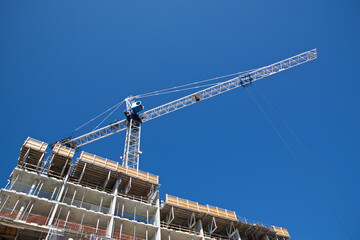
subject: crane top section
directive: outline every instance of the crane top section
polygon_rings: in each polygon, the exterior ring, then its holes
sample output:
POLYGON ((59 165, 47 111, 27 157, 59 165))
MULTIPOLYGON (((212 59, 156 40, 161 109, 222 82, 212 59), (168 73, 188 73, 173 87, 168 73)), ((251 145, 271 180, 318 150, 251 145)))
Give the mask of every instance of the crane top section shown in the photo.
POLYGON ((261 79, 283 71, 313 60, 317 58, 317 49, 314 49, 261 68, 259 68, 231 79, 186 96, 160 106, 154 108, 139 114, 143 107, 140 101, 137 101, 137 96, 125 98, 125 101, 127 105, 127 109, 125 113, 127 119, 114 122, 109 125, 70 140, 64 141, 65 145, 77 148, 87 144, 127 129, 128 125, 130 119, 143 123, 191 105, 234 89, 240 87, 245 87, 252 83, 261 79))
POLYGON ((250 84, 256 81, 269 76, 288 69, 299 65, 317 58, 317 49, 312 50, 284 60, 255 70, 218 84, 176 100, 152 109, 140 114, 141 122, 145 122, 169 113, 188 106, 198 102, 215 96, 239 87, 245 87, 250 84))

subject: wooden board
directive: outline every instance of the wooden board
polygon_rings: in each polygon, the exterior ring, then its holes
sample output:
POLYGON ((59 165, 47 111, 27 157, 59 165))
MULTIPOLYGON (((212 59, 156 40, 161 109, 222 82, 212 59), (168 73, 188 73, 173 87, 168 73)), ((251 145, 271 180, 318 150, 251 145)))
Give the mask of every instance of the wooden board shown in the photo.
POLYGON ((142 171, 126 167, 119 165, 119 163, 105 158, 97 156, 93 154, 82 152, 80 157, 79 160, 106 168, 110 170, 115 171, 126 174, 130 176, 138 178, 152 183, 157 184, 159 183, 158 178, 158 176, 142 171))
POLYGON ((63 156, 67 158, 71 158, 70 159, 74 156, 75 152, 75 149, 69 148, 60 144, 55 144, 54 149, 53 147, 53 152, 51 153, 63 156))
POLYGON ((166 197, 166 203, 184 208, 185 208, 196 211, 201 212, 212 215, 237 221, 237 217, 235 212, 207 205, 201 205, 196 202, 195 202, 180 198, 171 196, 167 194, 166 197))
POLYGON ((37 151, 41 152, 45 152, 46 149, 48 145, 47 143, 41 141, 28 137, 24 144, 23 143, 23 147, 30 148, 37 151))
POLYGON ((284 228, 280 227, 272 226, 273 230, 275 231, 277 235, 282 236, 289 238, 290 238, 290 236, 288 230, 284 228))
POLYGON ((38 168, 41 164, 41 161, 44 159, 45 151, 48 145, 47 143, 36 140, 29 137, 28 137, 22 146, 20 150, 20 155, 18 159, 18 165, 24 166, 25 167, 30 170, 34 170, 38 168))

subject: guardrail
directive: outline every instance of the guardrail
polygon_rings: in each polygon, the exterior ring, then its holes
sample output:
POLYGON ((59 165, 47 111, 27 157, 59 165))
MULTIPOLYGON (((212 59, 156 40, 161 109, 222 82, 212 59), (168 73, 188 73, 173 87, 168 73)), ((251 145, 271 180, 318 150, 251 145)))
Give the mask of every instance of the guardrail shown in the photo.
POLYGON ((56 194, 34 188, 17 184, 11 184, 13 185, 9 185, 4 189, 11 190, 18 192, 21 192, 29 195, 36 196, 40 198, 44 198, 50 200, 56 200, 57 196, 56 194))
MULTIPOLYGON (((191 234, 198 235, 199 237, 199 232, 195 231, 192 227, 192 229, 182 225, 174 224, 169 224, 164 221, 161 221, 161 227, 173 230, 185 232, 191 234)), ((212 234, 208 233, 204 228, 204 230, 203 232, 205 237, 214 239, 215 238, 222 240, 229 239, 228 237, 217 234, 212 234)))
POLYGON ((108 214, 109 212, 109 208, 102 206, 81 201, 76 199, 72 199, 67 197, 64 197, 62 200, 63 203, 81 208, 86 208, 84 209, 91 210, 97 212, 101 212, 105 214, 108 214))
POLYGON ((267 224, 265 224, 259 221, 248 219, 244 217, 238 216, 237 215, 238 220, 244 223, 256 226, 259 226, 267 228, 272 229, 272 226, 267 224))
POLYGON ((0 213, 0 217, 9 218, 15 220, 20 220, 24 221, 28 223, 34 223, 40 225, 46 225, 48 221, 48 217, 42 215, 36 214, 28 214, 30 213, 21 214, 20 215, 18 211, 11 209, 6 208, 2 209, 0 213))
MULTIPOLYGON (((99 239, 96 237, 101 237, 101 239, 108 239, 107 236, 107 229, 97 228, 93 226, 85 225, 68 221, 67 222, 61 219, 55 221, 54 226, 55 228, 60 229, 64 229, 65 232, 69 232, 70 233, 75 234, 81 237, 90 237, 90 239, 99 239)), ((129 233, 123 232, 121 234, 118 232, 113 232, 113 237, 110 239, 121 240, 145 240, 145 238, 130 235, 129 233)))
POLYGON ((169 224, 164 221, 161 221, 160 224, 161 227, 170 229, 180 231, 189 233, 194 234, 198 234, 194 229, 188 228, 188 227, 176 224, 169 224))
POLYGON ((138 215, 136 215, 132 213, 123 212, 119 210, 116 210, 115 212, 115 216, 122 217, 120 218, 125 218, 131 220, 138 221, 136 222, 141 222, 147 224, 155 225, 156 224, 156 220, 152 218, 148 218, 144 216, 138 215))

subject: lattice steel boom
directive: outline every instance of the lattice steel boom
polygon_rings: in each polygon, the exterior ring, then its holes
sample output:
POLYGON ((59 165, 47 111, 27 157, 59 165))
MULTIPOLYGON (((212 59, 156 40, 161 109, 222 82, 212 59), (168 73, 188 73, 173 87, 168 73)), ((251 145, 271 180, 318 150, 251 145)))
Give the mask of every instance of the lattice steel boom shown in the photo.
POLYGON ((253 82, 277 73, 310 61, 317 57, 317 53, 316 48, 312 50, 284 60, 262 68, 253 71, 221 83, 176 100, 152 109, 140 114, 140 117, 144 123, 145 122, 169 113, 188 106, 200 101, 207 99, 242 86, 245 86, 253 82))
MULTIPOLYGON (((139 115, 141 122, 145 122, 167 114, 196 103, 234 89, 240 87, 244 87, 251 83, 261 79, 280 72, 313 60, 317 58, 317 50, 315 49, 303 53, 281 61, 255 70, 245 74, 239 75, 238 77, 225 81, 213 86, 186 96, 176 100, 152 109, 145 112, 139 115)), ((65 142, 65 144, 74 145, 79 147, 122 131, 128 129, 128 119, 123 119, 125 120, 118 121, 102 128, 78 137, 65 142)))

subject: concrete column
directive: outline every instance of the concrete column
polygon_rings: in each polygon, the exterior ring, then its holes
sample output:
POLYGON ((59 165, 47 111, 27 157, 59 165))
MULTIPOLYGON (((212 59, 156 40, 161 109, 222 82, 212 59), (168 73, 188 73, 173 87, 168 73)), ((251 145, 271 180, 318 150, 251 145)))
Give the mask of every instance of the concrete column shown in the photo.
POLYGON ((120 180, 119 178, 114 187, 113 194, 113 198, 110 205, 109 213, 111 216, 111 218, 107 228, 107 232, 106 236, 109 238, 113 238, 112 237, 114 226, 114 218, 116 207, 116 201, 118 193, 118 189, 121 182, 121 178, 120 180))
POLYGON ((65 178, 62 185, 58 196, 56 200, 56 204, 51 215, 47 225, 50 226, 51 226, 55 217, 55 215, 59 206, 59 202, 63 194, 65 189, 66 183, 68 179, 69 173, 65 178))
POLYGON ((12 209, 11 214, 10 212, 10 217, 12 215, 16 208, 18 204, 21 200, 21 196, 16 202, 12 209))
POLYGON ((27 219, 30 215, 35 203, 35 202, 34 200, 28 212, 28 215, 25 221, 27 221, 27 219))
POLYGON ((71 204, 72 206, 77 192, 77 189, 75 189, 74 192, 71 202, 71 204))
MULTIPOLYGON (((155 221, 155 225, 157 228, 155 235, 155 239, 153 240, 161 240, 161 236, 160 219, 160 205, 159 192, 157 191, 155 199, 156 203, 156 208, 155 221)), ((169 236, 170 238, 170 235, 169 236)))
POLYGON ((123 239, 121 238, 122 236, 123 222, 121 221, 120 229, 119 234, 119 239, 123 239))
POLYGON ((38 183, 38 181, 36 178, 32 185, 28 193, 30 195, 32 195, 35 191, 36 187, 38 183))
POLYGON ((80 207, 82 207, 83 203, 85 197, 86 191, 84 191, 83 194, 81 202, 80 207))
POLYGON ((17 176, 13 179, 12 180, 10 183, 9 191, 10 189, 11 191, 14 185, 18 179, 20 175, 21 174, 17 174, 17 176))
POLYGON ((56 195, 56 191, 58 186, 56 185, 54 189, 50 200, 53 200, 54 196, 56 196, 55 193, 56 195))
POLYGON ((68 210, 68 211, 65 222, 64 227, 66 227, 66 223, 67 224, 70 213, 70 210, 68 210))
POLYGON ((20 220, 22 216, 21 215, 23 214, 26 207, 28 203, 28 201, 24 201, 17 215, 15 220, 20 220))
POLYGON ((40 193, 44 184, 44 183, 41 179, 40 181, 41 185, 40 183, 39 188, 37 192, 37 196, 39 196, 40 193))
POLYGON ((5 194, 1 200, 1 204, 2 204, 0 209, 0 213, 1 212, 6 203, 10 197, 10 195, 7 195, 7 197, 5 194), (6 198, 4 197, 6 196, 6 198), (5 198, 5 201, 4 199, 5 198))
POLYGON ((96 229, 96 233, 97 233, 100 219, 100 215, 97 220, 96 229))

